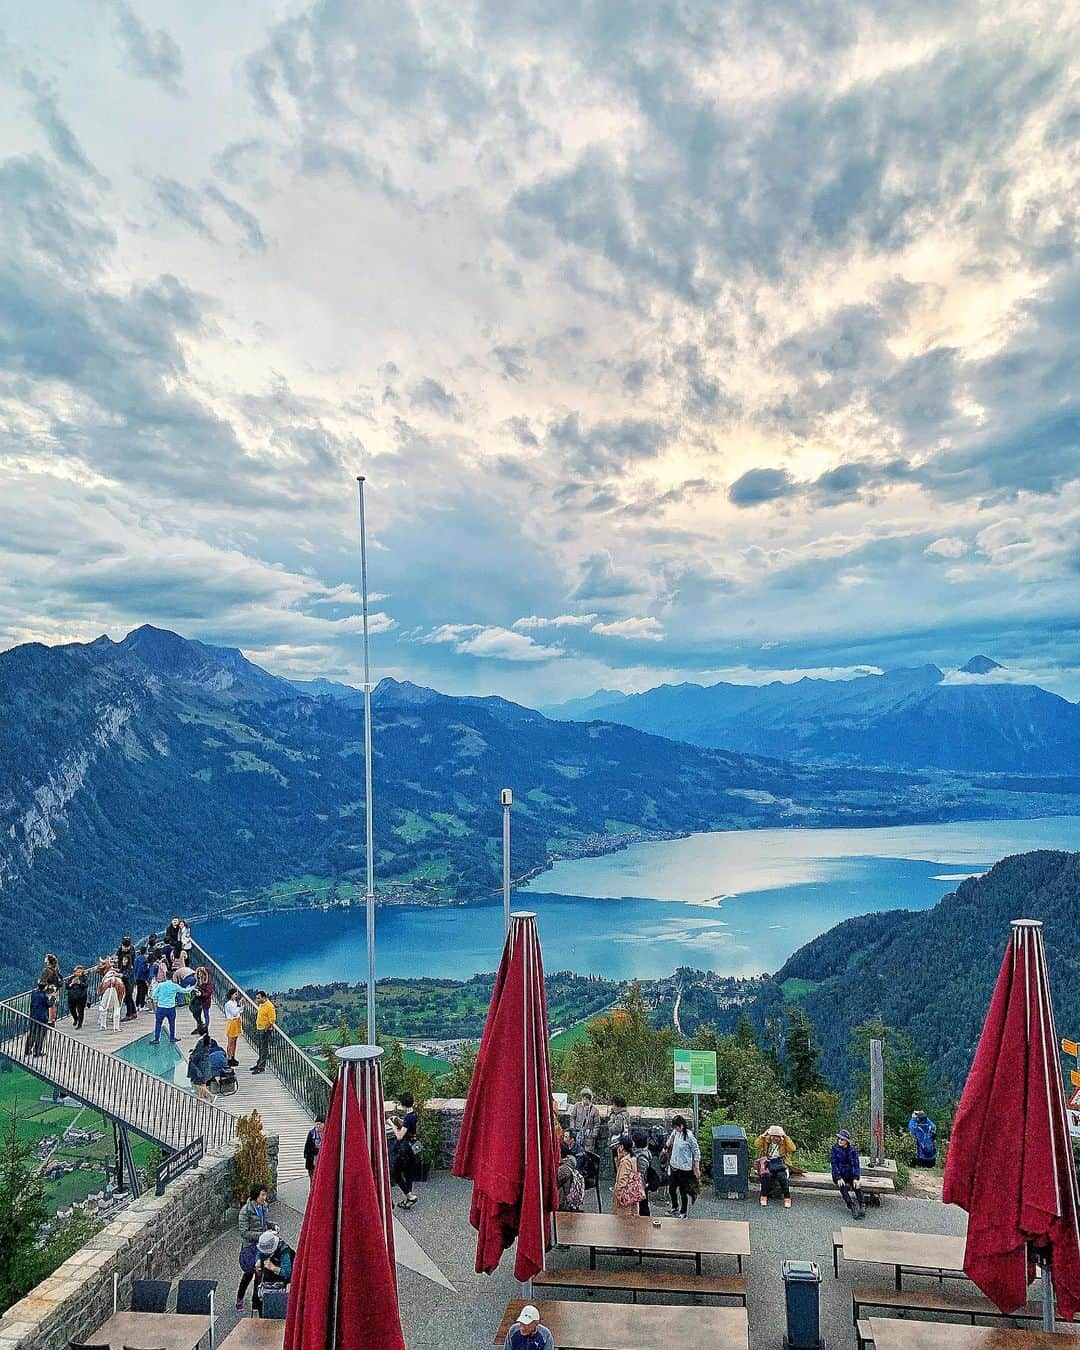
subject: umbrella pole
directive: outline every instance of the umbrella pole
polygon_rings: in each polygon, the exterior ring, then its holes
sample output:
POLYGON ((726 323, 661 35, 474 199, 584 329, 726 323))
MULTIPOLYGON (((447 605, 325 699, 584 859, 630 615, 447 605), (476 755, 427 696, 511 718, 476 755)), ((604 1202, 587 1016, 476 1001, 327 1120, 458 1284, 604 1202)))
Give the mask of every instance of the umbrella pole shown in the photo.
POLYGON ((1055 1332, 1055 1311, 1052 1269, 1049 1261, 1042 1259, 1038 1262, 1041 1270, 1042 1286, 1043 1328, 1044 1332, 1055 1332))

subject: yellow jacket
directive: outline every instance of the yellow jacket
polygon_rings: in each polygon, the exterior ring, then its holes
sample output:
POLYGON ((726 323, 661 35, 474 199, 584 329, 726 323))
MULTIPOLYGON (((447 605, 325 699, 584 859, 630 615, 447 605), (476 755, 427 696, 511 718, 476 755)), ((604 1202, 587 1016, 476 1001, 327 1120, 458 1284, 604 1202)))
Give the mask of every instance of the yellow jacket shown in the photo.
POLYGON ((755 1144, 760 1157, 768 1156, 768 1147, 775 1141, 778 1145, 781 1156, 786 1160, 790 1158, 796 1150, 796 1143, 785 1133, 782 1139, 774 1140, 773 1136, 763 1134, 756 1139, 755 1144))
POLYGON ((256 1029, 260 1031, 265 1031, 273 1027, 276 1021, 276 1009, 270 1000, 266 999, 259 1005, 257 1014, 256 1029))

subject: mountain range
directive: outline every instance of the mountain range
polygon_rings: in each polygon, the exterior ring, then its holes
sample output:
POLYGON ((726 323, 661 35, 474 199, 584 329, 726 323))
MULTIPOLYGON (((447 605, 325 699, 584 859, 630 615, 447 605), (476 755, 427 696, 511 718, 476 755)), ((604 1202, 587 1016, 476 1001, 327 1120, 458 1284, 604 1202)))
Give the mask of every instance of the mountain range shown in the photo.
POLYGON ((1012 682, 998 662, 980 654, 949 676, 933 664, 839 681, 812 678, 755 686, 726 683, 662 685, 640 694, 603 699, 605 691, 546 710, 548 715, 578 721, 608 721, 701 746, 778 757, 799 763, 838 764, 1036 776, 1075 776, 1080 769, 1080 706, 1033 684, 1012 682))
POLYGON ((849 1044, 851 1029, 873 1016, 908 1035, 916 1053, 926 1057, 942 1084, 943 1095, 959 1095, 981 1030, 1014 918, 1039 918, 1043 923, 1051 988, 1064 1037, 1080 1035, 1080 960, 1076 948, 1076 928, 1080 907, 1080 854, 1043 850, 1004 858, 985 874, 965 881, 929 910, 881 912, 847 920, 802 947, 789 959, 754 1005, 751 1016, 760 1025, 794 996, 812 1018, 826 1075, 841 1088, 850 1080, 849 1044))
MULTIPOLYGON (((55 949, 66 962, 98 955, 126 931, 161 925, 172 914, 220 910, 231 892, 257 896, 276 883, 357 880, 363 868, 363 721, 359 691, 326 681, 297 685, 268 673, 231 648, 214 647, 145 625, 123 639, 49 647, 31 643, 0 653, 0 927, 0 989, 38 973, 42 951, 55 949)), ((501 866, 499 789, 515 787, 513 870, 518 877, 542 868, 555 856, 604 850, 628 839, 709 829, 793 825, 868 825, 978 817, 1080 812, 1080 799, 1058 784, 984 782, 950 774, 821 767, 687 744, 616 724, 559 722, 500 698, 458 698, 387 678, 373 691, 376 867, 381 899, 462 903, 498 892, 501 866)))

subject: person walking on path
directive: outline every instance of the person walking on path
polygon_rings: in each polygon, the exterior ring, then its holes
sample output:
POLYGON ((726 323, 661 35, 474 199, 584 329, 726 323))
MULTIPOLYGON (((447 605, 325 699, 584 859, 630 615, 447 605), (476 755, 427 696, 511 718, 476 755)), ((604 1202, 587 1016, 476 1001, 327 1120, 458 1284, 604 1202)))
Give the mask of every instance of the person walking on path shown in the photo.
POLYGON ((550 1331, 542 1325, 539 1310, 533 1305, 527 1303, 520 1311, 516 1321, 510 1328, 504 1341, 504 1350, 555 1350, 554 1340, 550 1331))
POLYGON ((123 980, 124 988, 124 1021, 130 1020, 138 1016, 134 996, 135 977, 134 969, 137 953, 130 936, 125 936, 117 950, 115 961, 117 970, 123 980))
POLYGON ((67 981, 66 986, 69 1012, 71 1016, 73 1028, 77 1030, 82 1029, 84 1020, 88 996, 88 982, 84 967, 76 966, 71 977, 67 981))
POLYGON ((638 1215, 640 1204, 647 1196, 629 1136, 619 1135, 615 1150, 615 1179, 612 1192, 613 1202, 613 1212, 617 1215, 638 1215))
POLYGON ((209 1031, 213 994, 213 986, 207 967, 201 966, 195 970, 195 982, 189 996, 189 1006, 195 1021, 195 1028, 192 1034, 199 1035, 207 1035, 209 1031))
POLYGON ((134 961, 133 973, 135 984, 135 1005, 138 1012, 145 1010, 148 994, 150 967, 150 959, 147 946, 143 945, 139 948, 134 961))
POLYGON ((419 1169, 420 1142, 417 1136, 419 1114, 415 1107, 413 1094, 404 1090, 400 1095, 400 1103, 406 1110, 402 1117, 392 1117, 391 1126, 395 1141, 394 1154, 394 1181, 402 1190, 404 1198, 399 1204, 400 1208, 409 1209, 419 1201, 412 1188, 419 1169))
POLYGON ((684 1117, 677 1114, 672 1121, 673 1127, 665 1146, 670 1177, 669 1183, 670 1215, 687 1219, 689 1201, 695 1180, 700 1178, 700 1148, 684 1117))
POLYGON ((51 1003, 49 989, 43 980, 39 980, 37 987, 30 993, 29 1008, 30 1021, 24 1044, 24 1054, 28 1057, 38 1057, 42 1055, 46 1029, 49 1024, 49 1015, 51 1003))
POLYGON ((867 1216, 861 1184, 861 1167, 857 1148, 852 1142, 850 1133, 842 1128, 837 1134, 837 1138, 830 1151, 830 1164, 833 1183, 837 1186, 848 1209, 857 1220, 863 1220, 867 1216))
POLYGON ((323 1132, 325 1127, 325 1115, 320 1115, 316 1120, 315 1124, 308 1133, 305 1139, 303 1154, 305 1166, 309 1177, 309 1186, 313 1183, 314 1173, 322 1143, 323 1132))
POLYGON ((655 1182, 653 1189, 660 1185, 659 1175, 654 1166, 652 1156, 648 1148, 648 1135, 642 1127, 633 1129, 631 1137, 634 1155, 642 1181, 645 1197, 640 1201, 638 1211, 641 1216, 649 1216, 651 1212, 649 1196, 650 1182, 655 1182))
POLYGON ((64 982, 58 959, 55 954, 47 953, 44 958, 43 968, 39 982, 43 981, 52 1001, 47 1021, 51 1025, 55 1024, 60 995, 64 982))
POLYGON ((236 1294, 235 1311, 241 1314, 245 1309, 245 1296, 249 1287, 256 1278, 258 1255, 257 1244, 260 1236, 273 1227, 268 1218, 268 1192, 265 1185, 257 1184, 250 1189, 248 1198, 238 1213, 238 1226, 242 1243, 239 1259, 241 1275, 236 1294))
POLYGON ((608 1141, 611 1152, 613 1167, 616 1163, 616 1147, 620 1138, 624 1136, 629 1142, 630 1136, 630 1119, 625 1098, 619 1095, 613 1095, 611 1107, 607 1119, 608 1141))
POLYGON ((761 1186, 760 1205, 767 1206, 769 1193, 774 1183, 780 1186, 785 1208, 791 1208, 790 1179, 790 1159, 797 1147, 780 1125, 772 1125, 756 1139, 756 1147, 758 1151, 757 1172, 761 1186))
POLYGON ((152 992, 155 1005, 155 1024, 152 1044, 158 1044, 163 1023, 168 1023, 170 1041, 175 1044, 177 1040, 175 1023, 177 1002, 185 998, 184 990, 168 977, 155 985, 152 992))
POLYGON ((120 1027, 124 986, 122 978, 111 966, 107 967, 99 983, 98 997, 99 1015, 99 1031, 105 1031, 111 1018, 113 1031, 118 1032, 120 1027))
POLYGON ((229 990, 224 1006, 224 1013, 226 1020, 225 1034, 227 1042, 226 1049, 229 1066, 234 1068, 239 1064, 236 1055, 236 1047, 243 1030, 242 1021, 242 1006, 240 1000, 240 991, 234 987, 229 990))
POLYGON ((249 1072, 260 1073, 265 1071, 269 1056, 272 1036, 276 1021, 276 1008, 264 990, 256 991, 255 999, 258 1009, 256 1021, 256 1035, 258 1050, 256 1065, 251 1066, 249 1072))

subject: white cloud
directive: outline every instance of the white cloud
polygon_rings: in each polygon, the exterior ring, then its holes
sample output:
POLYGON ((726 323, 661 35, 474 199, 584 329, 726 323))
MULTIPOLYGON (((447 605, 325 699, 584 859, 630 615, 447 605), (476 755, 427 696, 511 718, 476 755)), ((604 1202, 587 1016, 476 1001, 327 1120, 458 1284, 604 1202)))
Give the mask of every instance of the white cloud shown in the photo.
POLYGON ((502 661, 534 663, 561 658, 565 654, 561 648, 542 645, 527 635, 497 626, 448 624, 440 626, 421 640, 424 644, 449 644, 459 654, 502 661))
POLYGON ((967 542, 956 536, 946 536, 933 541, 925 547, 924 553, 930 556, 936 556, 951 559, 957 559, 967 552, 968 548, 967 542))
POLYGON ((593 624, 592 631, 596 634, 630 640, 658 642, 663 640, 664 631, 660 621, 653 617, 634 617, 621 620, 593 624))
POLYGON ((515 630, 524 631, 529 631, 547 628, 559 628, 590 627, 599 617, 595 614, 574 615, 564 614, 553 617, 544 617, 536 615, 522 617, 514 621, 512 626, 515 630))

